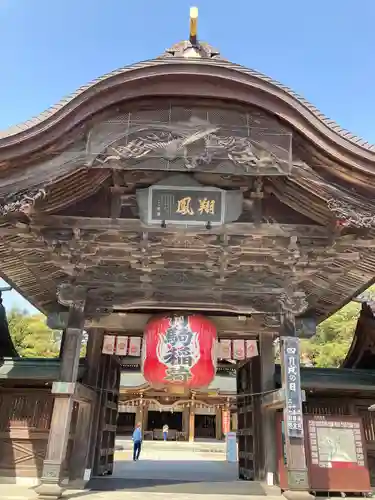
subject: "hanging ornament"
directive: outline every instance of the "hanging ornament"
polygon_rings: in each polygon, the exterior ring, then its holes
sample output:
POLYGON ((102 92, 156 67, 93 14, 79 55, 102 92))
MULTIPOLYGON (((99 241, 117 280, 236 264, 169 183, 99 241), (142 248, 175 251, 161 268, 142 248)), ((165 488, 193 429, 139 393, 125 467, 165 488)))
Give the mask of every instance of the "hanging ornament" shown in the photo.
POLYGON ((156 388, 170 385, 180 387, 199 388, 208 386, 216 374, 216 345, 217 333, 215 325, 203 315, 194 315, 176 316, 168 316, 156 317, 150 320, 145 330, 142 354, 142 362, 143 374, 146 381, 156 388))

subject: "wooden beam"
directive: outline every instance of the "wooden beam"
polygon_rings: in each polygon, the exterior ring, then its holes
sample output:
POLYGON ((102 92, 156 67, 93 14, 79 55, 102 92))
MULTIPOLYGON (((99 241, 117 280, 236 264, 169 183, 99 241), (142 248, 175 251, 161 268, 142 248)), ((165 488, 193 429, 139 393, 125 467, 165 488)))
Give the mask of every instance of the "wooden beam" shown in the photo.
MULTIPOLYGON (((127 336, 136 337, 142 335, 146 324, 153 315, 147 312, 142 313, 124 312, 114 312, 102 316, 85 320, 85 329, 95 328, 108 331, 114 334, 120 334, 125 331, 127 336)), ((260 331, 265 334, 270 333, 275 333, 278 326, 272 327, 266 327, 264 324, 264 318, 251 316, 229 316, 224 314, 219 316, 207 316, 217 327, 219 337, 224 339, 228 338, 240 338, 243 333, 250 338, 258 336, 260 331)), ((67 312, 47 314, 47 325, 52 329, 62 329, 66 328, 67 312)))
MULTIPOLYGON (((127 365, 134 366, 140 366, 141 364, 141 357, 133 356, 125 356, 121 357, 121 365, 123 366, 127 365)), ((236 369, 239 362, 236 362, 232 364, 228 365, 226 362, 222 361, 218 361, 217 364, 217 368, 220 369, 229 369, 234 370, 236 369)), ((127 371, 125 370, 121 370, 125 372, 127 371)))
MULTIPOLYGON (((140 219, 118 219, 91 217, 82 217, 50 215, 46 216, 36 215, 31 217, 30 224, 30 229, 53 228, 72 228, 113 231, 121 231, 140 232, 144 231, 159 232, 167 234, 176 232, 176 230, 190 232, 192 228, 188 229, 184 226, 178 227, 174 225, 166 228, 155 226, 147 226, 141 223, 140 219)), ((284 224, 274 223, 257 225, 253 223, 230 223, 217 228, 206 229, 204 228, 194 228, 194 233, 213 234, 234 234, 244 236, 248 235, 261 236, 277 236, 288 237, 293 236, 317 239, 328 239, 329 236, 328 231, 325 227, 317 225, 284 224)))
MULTIPOLYGON (((111 232, 118 231, 143 231, 160 232, 171 235, 176 232, 190 232, 184 228, 171 227, 163 228, 156 226, 145 226, 137 219, 102 218, 49 215, 40 216, 33 216, 29 224, 24 223, 0 227, 0 236, 22 236, 33 241, 36 232, 45 227, 60 229, 69 229, 76 227, 81 229, 105 231, 111 232)), ((233 223, 209 230, 200 228, 194 229, 194 232, 210 235, 215 234, 241 235, 245 237, 260 237, 275 236, 288 238, 296 234, 300 238, 324 240, 329 243, 329 231, 324 226, 314 225, 269 223, 257 224, 249 223, 233 223)), ((371 234, 365 237, 352 234, 339 237, 335 240, 335 250, 350 248, 374 249, 375 245, 375 238, 371 234)), ((103 246, 118 247, 120 243, 103 241, 103 246)), ((21 241, 15 244, 22 246, 21 241)), ((39 244, 36 248, 43 248, 39 244)))

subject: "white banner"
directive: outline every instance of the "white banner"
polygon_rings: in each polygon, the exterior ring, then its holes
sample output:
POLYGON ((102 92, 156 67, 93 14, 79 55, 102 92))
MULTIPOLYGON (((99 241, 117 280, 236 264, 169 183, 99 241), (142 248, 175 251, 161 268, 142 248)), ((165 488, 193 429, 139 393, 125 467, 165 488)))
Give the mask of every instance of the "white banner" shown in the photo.
POLYGON ((244 360, 246 356, 245 349, 245 342, 242 338, 237 340, 233 340, 233 359, 236 360, 244 360))
POLYGON ((104 337, 102 351, 103 354, 112 355, 113 355, 115 351, 115 347, 116 337, 112 335, 105 335, 104 337))
POLYGON ((139 337, 130 337, 129 342, 128 356, 133 356, 137 357, 141 355, 141 338, 139 337))
POLYGON ((128 351, 128 337, 126 336, 119 336, 117 337, 116 346, 116 355, 121 356, 126 356, 128 351))
POLYGON ((252 358, 253 357, 258 356, 258 352, 257 341, 255 340, 246 340, 246 359, 252 358))
POLYGON ((220 340, 219 344, 218 355, 219 358, 224 359, 230 360, 231 358, 232 353, 231 352, 231 341, 229 340, 220 340))

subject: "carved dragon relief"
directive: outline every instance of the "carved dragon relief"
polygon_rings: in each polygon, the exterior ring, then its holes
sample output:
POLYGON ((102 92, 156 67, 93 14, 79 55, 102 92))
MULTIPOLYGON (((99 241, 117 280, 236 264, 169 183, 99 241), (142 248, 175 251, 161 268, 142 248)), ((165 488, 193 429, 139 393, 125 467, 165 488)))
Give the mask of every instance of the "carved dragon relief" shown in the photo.
MULTIPOLYGON (((233 174, 237 172, 252 175, 286 175, 290 173, 290 135, 288 146, 281 147, 277 142, 277 134, 258 133, 254 130, 251 135, 249 127, 219 123, 201 118, 203 109, 201 109, 198 116, 193 115, 187 120, 152 121, 152 114, 139 113, 133 117, 129 114, 124 120, 112 121, 93 129, 89 137, 87 149, 89 155, 87 164, 91 167, 128 169, 133 168, 186 170, 217 171, 233 174)), ((165 110, 160 110, 160 118, 165 110)), ((211 114, 207 108, 206 115, 211 114)))
POLYGON ((348 192, 340 186, 335 186, 296 157, 291 163, 291 131, 279 127, 276 131, 276 122, 262 114, 258 116, 255 110, 246 113, 225 109, 221 110, 196 106, 192 109, 184 109, 180 106, 167 105, 164 101, 164 108, 130 113, 96 124, 89 133, 85 147, 80 142, 76 145, 70 145, 68 150, 55 155, 52 160, 43 162, 27 169, 27 176, 9 178, 4 186, 0 185, 0 217, 15 212, 30 214, 35 206, 47 206, 51 187, 61 179, 86 165, 103 169, 138 169, 137 175, 141 169, 164 170, 168 169, 199 172, 227 172, 228 176, 245 175, 268 176, 272 179, 287 175, 298 184, 303 180, 306 189, 311 190, 311 184, 317 192, 321 191, 326 202, 327 211, 345 227, 374 227, 375 208, 372 204, 353 193, 348 192))

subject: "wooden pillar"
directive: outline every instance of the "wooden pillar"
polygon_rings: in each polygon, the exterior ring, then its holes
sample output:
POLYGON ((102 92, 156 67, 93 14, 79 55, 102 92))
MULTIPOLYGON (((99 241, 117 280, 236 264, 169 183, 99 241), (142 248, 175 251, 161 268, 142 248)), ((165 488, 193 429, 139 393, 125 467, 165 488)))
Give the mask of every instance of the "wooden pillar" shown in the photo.
MULTIPOLYGON (((88 332, 88 340, 86 352, 87 373, 84 379, 85 384, 92 388, 96 388, 99 394, 100 378, 100 370, 104 332, 98 329, 90 329, 88 332)), ((97 441, 100 415, 100 409, 101 399, 98 393, 96 402, 92 413, 90 437, 90 441, 88 444, 88 454, 86 466, 91 472, 93 468, 95 460, 95 453, 97 441)))
POLYGON ((143 438, 144 432, 144 428, 143 424, 144 420, 144 413, 143 398, 143 394, 140 395, 141 398, 139 402, 139 406, 137 407, 136 414, 136 420, 135 425, 139 424, 137 423, 141 424, 141 428, 142 436, 143 438))
POLYGON ((263 481, 264 469, 264 451, 263 438, 264 434, 262 414, 262 398, 261 394, 262 390, 261 363, 261 358, 259 355, 252 358, 251 357, 250 366, 251 392, 253 393, 252 400, 252 416, 251 418, 253 426, 253 437, 254 469, 254 480, 259 481, 263 481))
POLYGON ((182 424, 182 430, 184 434, 184 439, 187 440, 189 439, 189 421, 190 411, 190 407, 186 407, 183 411, 182 424))
POLYGON ((118 402, 121 374, 119 361, 116 356, 102 354, 99 367, 100 373, 100 404, 98 412, 99 416, 95 451, 94 456, 94 464, 93 473, 96 475, 111 475, 113 472, 114 460, 115 438, 117 426, 118 406, 118 402))
POLYGON ((238 428, 238 415, 236 410, 236 413, 232 413, 231 416, 231 430, 237 432, 238 428))
POLYGON ((189 442, 193 442, 195 438, 195 398, 193 394, 192 396, 192 400, 189 409, 189 442))
POLYGON ((98 422, 98 418, 100 413, 98 391, 99 370, 103 338, 103 332, 96 329, 87 330, 88 338, 85 361, 87 368, 83 380, 83 384, 92 390, 95 397, 91 402, 79 402, 78 413, 71 459, 69 468, 70 476, 69 486, 78 489, 83 489, 86 485, 90 478, 93 465, 93 455, 96 444, 98 422))
POLYGON ((216 410, 216 423, 215 436, 217 440, 221 440, 223 436, 222 429, 222 409, 223 408, 219 407, 216 410))
MULTIPOLYGON (((276 409, 266 409, 262 408, 262 420, 263 424, 262 429, 263 434, 264 458, 263 466, 260 471, 261 479, 271 484, 275 484, 277 471, 276 436, 276 409)), ((259 344, 260 342, 261 372, 261 392, 266 393, 275 389, 275 358, 273 341, 273 335, 261 334, 259 344)))
POLYGON ((299 339, 296 335, 294 319, 291 315, 285 314, 283 321, 283 326, 281 334, 281 357, 282 383, 285 394, 284 423, 285 435, 285 441, 287 460, 288 481, 289 491, 295 491, 306 492, 309 490, 308 473, 306 462, 305 446, 303 422, 303 416, 302 399, 300 377, 300 362, 299 339))
POLYGON ((143 409, 142 426, 142 431, 143 435, 144 433, 147 429, 148 419, 148 406, 145 404, 144 403, 143 409))
POLYGON ((41 484, 37 489, 40 498, 52 500, 61 498, 63 491, 61 484, 63 477, 69 438, 74 400, 73 396, 77 379, 84 322, 84 302, 81 298, 75 297, 70 307, 62 355, 59 381, 53 384, 52 391, 55 395, 54 409, 53 410, 45 460, 44 461, 41 484))

